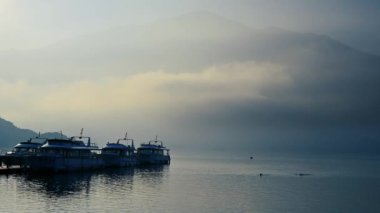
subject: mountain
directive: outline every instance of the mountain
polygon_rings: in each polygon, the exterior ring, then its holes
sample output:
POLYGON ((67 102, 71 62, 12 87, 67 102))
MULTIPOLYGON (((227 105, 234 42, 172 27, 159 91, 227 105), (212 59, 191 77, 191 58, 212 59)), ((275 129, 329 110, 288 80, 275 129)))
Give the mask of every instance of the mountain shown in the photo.
MULTIPOLYGON (((2 118, 0 118, 0 148, 3 149, 9 149, 11 148, 19 142, 28 140, 30 138, 35 137, 39 134, 31 130, 18 128, 12 123, 2 118)), ((50 132, 52 133, 44 133, 39 137, 48 138, 57 138, 62 137, 60 133, 54 132, 50 132)), ((67 136, 62 136, 65 137, 67 136)))

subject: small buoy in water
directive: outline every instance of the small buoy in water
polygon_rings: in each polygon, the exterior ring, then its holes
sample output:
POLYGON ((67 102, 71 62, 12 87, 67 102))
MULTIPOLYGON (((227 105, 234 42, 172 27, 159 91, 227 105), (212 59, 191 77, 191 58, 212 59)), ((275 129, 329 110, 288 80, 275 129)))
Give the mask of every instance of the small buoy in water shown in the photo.
POLYGON ((260 177, 264 175, 262 174, 261 172, 259 175, 260 177))
POLYGON ((309 176, 313 174, 305 173, 298 173, 295 175, 300 176, 309 176))
POLYGON ((253 159, 252 155, 250 158, 251 159, 253 159))

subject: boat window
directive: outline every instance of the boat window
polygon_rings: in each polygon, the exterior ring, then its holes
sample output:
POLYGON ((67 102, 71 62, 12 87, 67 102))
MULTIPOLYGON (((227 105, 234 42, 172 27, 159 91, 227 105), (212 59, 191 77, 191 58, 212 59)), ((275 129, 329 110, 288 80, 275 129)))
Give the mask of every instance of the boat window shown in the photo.
POLYGON ((118 150, 112 149, 103 149, 102 152, 104 154, 117 154, 118 152, 118 150))
POLYGON ((27 148, 15 148, 16 150, 16 152, 25 153, 23 152, 28 152, 31 151, 27 148))
POLYGON ((63 152, 62 150, 62 152, 58 149, 44 149, 45 154, 46 153, 53 154, 62 154, 63 152))
POLYGON ((149 149, 141 149, 140 152, 142 154, 152 154, 153 152, 153 150, 149 149))

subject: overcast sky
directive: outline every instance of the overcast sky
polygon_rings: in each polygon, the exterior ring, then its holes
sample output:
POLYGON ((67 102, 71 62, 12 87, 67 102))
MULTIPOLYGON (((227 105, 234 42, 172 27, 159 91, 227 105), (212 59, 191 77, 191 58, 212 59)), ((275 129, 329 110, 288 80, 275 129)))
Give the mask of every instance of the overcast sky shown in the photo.
POLYGON ((80 34, 101 30, 115 26, 126 25, 138 25, 195 11, 204 10, 230 18, 256 28, 277 27, 303 32, 309 32, 326 34, 363 50, 380 54, 380 26, 377 22, 380 18, 380 3, 375 0, 365 0, 361 1, 351 0, 315 0, 311 1, 295 0, 196 0, 192 1, 170 0, 144 1, 118 0, 103 1, 99 0, 68 0, 64 1, 54 0, 0 0, 0 16, 1 36, 0 43, 1 49, 23 48, 36 47, 62 39, 80 34))
POLYGON ((379 32, 380 4, 375 1, 327 0, 312 1, 290 0, 185 1, 173 0, 164 1, 36 0, 0 0, 0 116, 13 122, 18 126, 44 132, 62 130, 73 136, 83 127, 101 143, 121 137, 126 129, 140 141, 149 139, 158 133, 178 147, 190 141, 195 147, 209 147, 233 145, 237 147, 258 147, 291 149, 295 142, 315 150, 315 144, 338 144, 347 142, 346 146, 364 141, 366 146, 378 140, 380 136, 376 130, 379 126, 380 113, 378 109, 380 84, 379 67, 380 42, 379 32))

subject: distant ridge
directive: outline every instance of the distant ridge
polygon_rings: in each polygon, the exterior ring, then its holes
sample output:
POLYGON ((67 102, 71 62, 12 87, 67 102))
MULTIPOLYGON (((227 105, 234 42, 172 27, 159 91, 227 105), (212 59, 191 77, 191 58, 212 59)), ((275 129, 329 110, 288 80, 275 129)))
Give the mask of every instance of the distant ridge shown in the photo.
MULTIPOLYGON (((0 117, 0 149, 4 150, 5 149, 9 149, 19 142, 24 141, 32 137, 34 137, 38 135, 38 133, 28 129, 24 129, 16 127, 13 123, 4 119, 0 117)), ((41 137, 51 138, 62 137, 60 133, 54 132, 47 132, 49 133, 45 133, 41 134, 41 137)), ((67 137, 64 134, 63 137, 67 137)))

